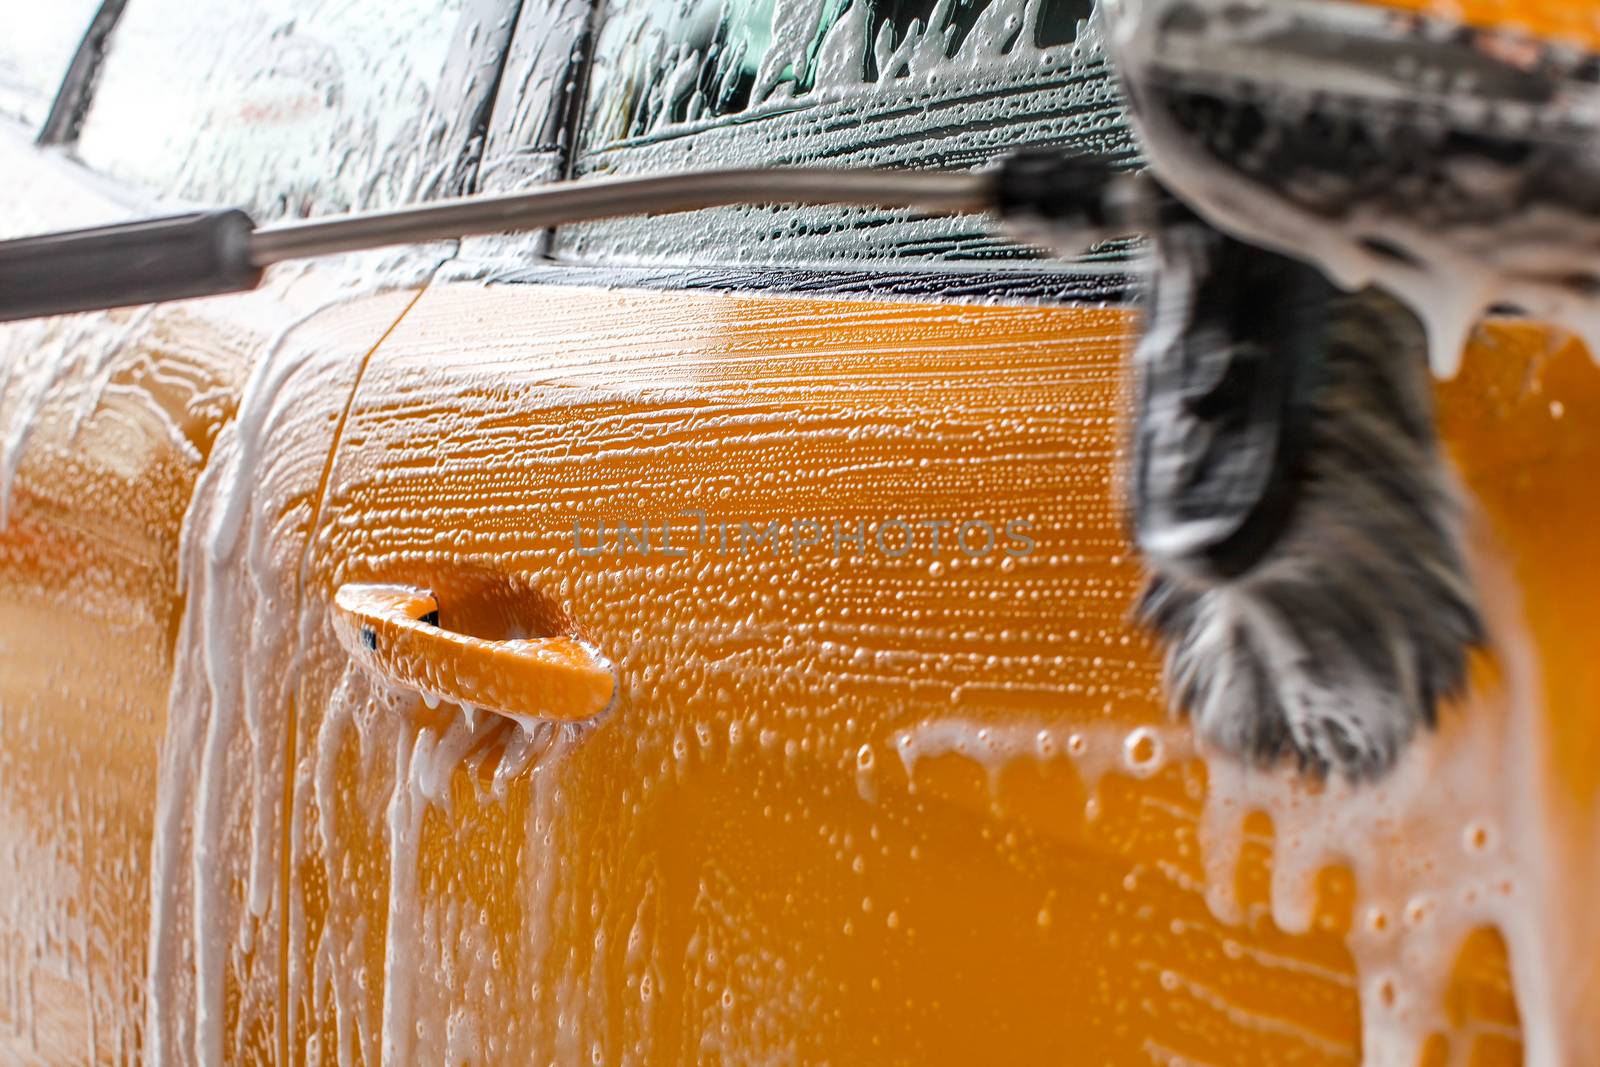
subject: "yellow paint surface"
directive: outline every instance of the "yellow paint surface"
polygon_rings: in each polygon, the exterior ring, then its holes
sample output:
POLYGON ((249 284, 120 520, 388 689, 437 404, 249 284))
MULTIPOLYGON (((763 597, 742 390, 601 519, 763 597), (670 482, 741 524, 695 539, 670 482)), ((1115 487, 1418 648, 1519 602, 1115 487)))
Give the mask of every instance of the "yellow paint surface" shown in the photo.
MULTIPOLYGON (((347 425, 341 409, 368 349, 410 298, 398 297, 320 336, 338 366, 293 392, 316 431, 273 438, 300 479, 284 522, 288 603, 297 595, 303 547, 313 608, 345 581, 407 581, 461 593, 482 637, 570 625, 623 667, 626 693, 614 715, 516 775, 503 798, 482 792, 510 731, 489 729, 440 802, 415 803, 416 851, 389 846, 395 785, 414 779, 415 739, 456 716, 371 692, 326 627, 314 632, 291 700, 271 713, 290 755, 284 781, 237 803, 282 804, 289 813, 272 911, 251 945, 226 945, 228 1055, 238 1061, 378 1060, 384 1037, 410 1030, 419 1062, 445 1041, 452 1009, 503 1060, 742 1060, 781 1050, 797 1061, 1147 1063, 1167 1052, 1208 1062, 1331 1063, 1357 1059, 1360 1023, 1348 952, 1349 876, 1327 871, 1312 933, 1277 931, 1266 908, 1274 828, 1254 819, 1236 879, 1251 916, 1241 927, 1215 920, 1202 897, 1195 822, 1207 788, 1203 766, 1182 760, 1148 778, 1108 773, 1092 793, 1061 748, 1112 743, 1163 717, 1153 650, 1125 621, 1137 580, 1115 493, 1126 320, 1120 313, 459 287, 430 291, 368 365, 347 425), (828 555, 701 552, 684 560, 572 551, 574 521, 677 522, 690 507, 712 522, 1028 519, 1037 549, 1025 559, 972 563, 919 550, 834 565, 828 555), (902 763, 901 731, 956 715, 969 721, 968 750, 902 763), (1020 734, 1048 753, 983 762, 1020 734), (410 984, 410 1006, 383 1004, 397 978, 410 984), (345 448, 330 473, 325 453, 337 431, 345 448)), ((58 383, 22 456, 10 523, 0 535, 0 821, 10 874, 0 886, 0 1060, 49 1063, 130 1059, 143 1045, 158 757, 184 604, 177 592, 178 532, 199 470, 279 314, 174 316, 109 369, 110 388, 79 423, 88 377, 58 383)), ((1480 333, 1460 378, 1440 387, 1442 431, 1517 583, 1543 682, 1554 836, 1592 858, 1600 753, 1600 670, 1593 649, 1600 379, 1582 350, 1534 327, 1498 324, 1480 333)), ((1517 1019, 1502 941, 1486 930, 1464 944, 1436 1057, 1470 1049, 1473 1064, 1518 1062, 1517 1019)), ((1390 2, 1600 46, 1594 3, 1390 2)), ((1561 887, 1579 912, 1600 874, 1595 862, 1567 869, 1561 887)), ((215 850, 231 871, 248 845, 234 825, 215 850)), ((0 416, 19 410, 27 382, 13 377, 0 394, 0 416)))
MULTIPOLYGON (((1249 920, 1225 926, 1206 909, 1194 828, 1207 783, 1202 765, 1182 760, 1149 778, 1110 772, 1091 794, 1066 747, 1121 745, 1131 727, 1163 721, 1153 650, 1126 622, 1137 580, 1115 492, 1127 319, 1118 312, 448 287, 428 293, 369 365, 346 429, 307 595, 325 598, 343 580, 407 581, 435 589, 448 627, 450 588, 519 581, 621 666, 623 703, 604 723, 543 759, 501 799, 480 794, 504 736, 486 735, 482 765, 456 774, 450 806, 419 805, 417 866, 396 868, 381 804, 413 774, 416 730, 438 730, 453 712, 394 697, 375 715, 330 640, 300 691, 298 737, 340 738, 301 755, 334 777, 297 779, 302 804, 337 807, 337 833, 297 839, 290 893, 306 918, 305 956, 338 946, 360 925, 368 980, 399 947, 421 963, 404 976, 418 1049, 441 1048, 452 1007, 498 1036, 505 1056, 668 1059, 792 1052, 799 1060, 1036 1061, 1143 1063, 1166 1053, 1212 1062, 1353 1062, 1361 1026, 1343 931, 1350 922, 1348 876, 1326 871, 1314 930, 1297 936, 1276 930, 1266 909, 1272 826, 1255 826, 1237 877, 1249 920), (1038 546, 1030 557, 972 562, 915 551, 843 562, 789 550, 728 552, 693 542, 686 558, 575 551, 574 522, 592 545, 597 519, 668 526, 690 508, 711 523, 1027 517, 1038 546), (902 763, 903 732, 957 718, 969 725, 963 751, 902 763)), ((1494 327, 1444 394, 1446 434, 1524 586, 1562 735, 1583 733, 1599 708, 1587 665, 1566 673, 1587 644, 1576 601, 1538 591, 1544 573, 1585 582, 1586 524, 1549 509, 1573 472, 1533 461, 1555 448, 1576 463, 1600 460, 1580 412, 1600 398, 1596 371, 1570 349, 1543 360, 1541 334, 1494 327)), ((1517 1062, 1516 1019, 1501 941, 1487 930, 1463 945, 1438 1054, 1470 1051, 1476 1063, 1517 1062)), ((291 1048, 338 1040, 339 1008, 382 1030, 381 992, 332 973, 302 989, 291 1048)), ((1594 761, 1565 763, 1575 799, 1594 785, 1594 761)))
POLYGON ((1600 49, 1600 7, 1591 0, 1361 0, 1379 5, 1464 21, 1474 25, 1512 29, 1560 40, 1594 49, 1600 49))
MULTIPOLYGON (((1251 823, 1237 881, 1251 918, 1235 927, 1213 918, 1201 894, 1195 822, 1207 786, 1202 765, 1182 760, 1148 778, 1108 772, 1092 794, 1066 751, 1078 740, 1116 763, 1129 727, 1163 721, 1153 650, 1125 621, 1137 580, 1115 493, 1127 318, 1117 311, 966 307, 458 286, 429 291, 368 364, 324 488, 318 434, 291 435, 281 462, 306 473, 295 514, 316 518, 305 594, 316 611, 345 580, 423 583, 478 637, 575 629, 621 666, 623 703, 603 724, 531 764, 499 798, 482 790, 509 735, 490 728, 447 788, 452 803, 417 802, 415 851, 391 849, 391 805, 419 735, 448 725, 458 712, 372 691, 325 626, 311 636, 292 704, 275 712, 296 752, 279 798, 303 814, 289 830, 281 949, 229 974, 229 1029, 241 1054, 337 1047, 342 1011, 352 1058, 376 1061, 386 1027, 384 961, 402 953, 420 1055, 460 1010, 505 1053, 696 1058, 789 1049, 800 1059, 963 1062, 992 1056, 1145 1063, 1153 1049, 1220 1062, 1351 1062, 1358 1052, 1357 998, 1342 941, 1353 887, 1337 870, 1324 874, 1317 928, 1299 936, 1276 930, 1265 906, 1273 827, 1251 823), (858 558, 696 544, 692 508, 709 521, 1027 519, 1036 549, 1024 558, 870 554, 858 558), (672 523, 686 558, 574 552, 574 521, 590 546, 599 518, 672 523), (954 717, 967 721, 966 748, 904 765, 902 732, 954 717)), ((145 884, 160 707, 176 621, 171 568, 187 477, 160 462, 112 476, 47 458, 45 433, 22 477, 19 510, 4 543, 7 647, 37 667, 4 675, 6 802, 28 834, 28 899, 91 918, 93 955, 7 1001, 19 1057, 29 1058, 25 1003, 42 1051, 138 1043, 147 942, 145 884), (118 484, 148 514, 153 548, 127 543, 128 523, 104 521, 118 484), (106 619, 131 628, 108 647, 106 619)), ((1600 580, 1587 549, 1593 500, 1574 489, 1600 461, 1598 375, 1581 351, 1529 326, 1485 330, 1458 380, 1441 387, 1443 431, 1519 585, 1543 673, 1554 780, 1572 805, 1557 832, 1577 842, 1592 832, 1596 687, 1587 611, 1600 580)), ((1474 1047, 1478 1063, 1516 1062, 1516 1020, 1502 944, 1488 931, 1464 945, 1440 1049, 1474 1047)), ((107 449, 118 400, 75 447, 107 449)), ((38 917, 25 909, 7 935, 21 953, 38 917)))

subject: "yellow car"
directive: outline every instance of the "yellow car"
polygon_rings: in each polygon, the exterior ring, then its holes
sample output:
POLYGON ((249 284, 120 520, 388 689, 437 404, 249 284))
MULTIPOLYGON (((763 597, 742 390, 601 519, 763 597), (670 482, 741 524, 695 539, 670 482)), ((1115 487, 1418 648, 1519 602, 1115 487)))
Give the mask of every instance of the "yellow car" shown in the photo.
MULTIPOLYGON (((1438 385, 1440 431, 1471 499, 1471 550, 1492 637, 1467 697, 1378 784, 1247 768, 1209 752, 1168 715, 1157 648, 1130 617, 1141 579, 1120 490, 1135 270, 1125 245, 1063 262, 1008 242, 979 217, 932 220, 890 210, 752 207, 617 220, 276 266, 254 293, 8 325, 0 335, 0 1061, 7 1063, 550 1063, 1579 1064, 1600 1062, 1600 929, 1592 903, 1600 859, 1600 672, 1595 655, 1600 375, 1579 341, 1522 321, 1478 327, 1459 375, 1438 385)), ((745 162, 975 167, 1021 145, 1063 145, 1133 165, 1139 159, 1090 0, 682 0, 66 0, 6 14, 0 44, 0 238, 221 203, 280 220, 582 178, 745 162)), ((1600 18, 1589 4, 1459 0, 1444 14, 1600 49, 1600 18)))

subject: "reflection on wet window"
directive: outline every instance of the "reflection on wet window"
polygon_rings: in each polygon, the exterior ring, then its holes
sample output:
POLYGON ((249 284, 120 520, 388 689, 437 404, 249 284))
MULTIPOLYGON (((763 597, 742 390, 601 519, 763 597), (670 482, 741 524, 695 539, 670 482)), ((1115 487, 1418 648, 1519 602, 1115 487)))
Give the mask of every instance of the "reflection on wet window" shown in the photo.
POLYGON ((584 141, 592 146, 639 137, 666 126, 737 114, 754 106, 802 97, 820 88, 837 88, 904 78, 954 60, 966 51, 994 55, 1071 43, 1092 6, 1090 0, 1034 0, 1028 4, 998 0, 618 0, 610 5, 598 41, 584 141))
POLYGON ((91 167, 187 200, 247 206, 264 218, 386 206, 451 191, 460 183, 459 161, 483 115, 472 99, 486 95, 495 80, 480 51, 483 40, 509 36, 508 0, 132 0, 118 26, 79 140, 78 153, 91 167))

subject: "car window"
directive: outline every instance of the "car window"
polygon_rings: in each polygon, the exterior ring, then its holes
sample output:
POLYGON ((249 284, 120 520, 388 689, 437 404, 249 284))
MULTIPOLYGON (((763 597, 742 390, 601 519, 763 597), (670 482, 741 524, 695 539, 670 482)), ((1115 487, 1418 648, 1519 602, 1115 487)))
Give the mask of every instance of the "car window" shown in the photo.
POLYGON ((259 219, 388 206, 466 189, 509 32, 516 0, 131 0, 115 32, 75 150, 93 168, 188 201, 248 207, 259 219))
POLYGON ((0 5, 0 109, 0 114, 23 120, 33 128, 42 123, 82 38, 100 5, 100 0, 53 0, 41 5, 21 0, 5 0, 0 5))
MULTIPOLYGON (((1132 162, 1135 151, 1098 43, 1098 22, 1089 0, 599 0, 603 5, 572 168, 578 176, 671 171, 709 164, 800 164, 977 167, 1020 145, 1069 145, 1132 162)), ((620 220, 566 228, 557 235, 555 254, 563 259, 639 263, 815 264, 862 263, 1040 267, 1028 252, 995 236, 987 222, 973 218, 927 220, 888 210, 729 208, 686 216, 620 220)))
POLYGON ((563 177, 570 147, 569 138, 589 50, 593 8, 590 0, 524 0, 506 61, 504 75, 489 128, 481 178, 483 189, 506 190, 563 177))

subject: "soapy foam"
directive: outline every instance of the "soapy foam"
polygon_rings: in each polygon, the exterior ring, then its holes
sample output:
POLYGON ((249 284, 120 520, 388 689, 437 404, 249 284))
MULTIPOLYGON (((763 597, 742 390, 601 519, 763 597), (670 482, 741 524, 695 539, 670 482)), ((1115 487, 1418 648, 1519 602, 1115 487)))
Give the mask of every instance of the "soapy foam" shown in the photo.
MULTIPOLYGON (((1590 942, 1573 939, 1548 890, 1572 867, 1554 848, 1549 830, 1551 814, 1538 777, 1542 755, 1535 664, 1510 581, 1492 573, 1480 577, 1487 591, 1498 680, 1476 692, 1463 708, 1447 710, 1441 731, 1415 741, 1394 771, 1377 785, 1333 780, 1314 788, 1291 767, 1265 772, 1196 746, 1187 729, 1171 726, 1116 727, 1101 724, 1069 729, 1017 722, 1000 726, 956 718, 926 722, 898 732, 897 750, 913 783, 919 761, 951 752, 983 766, 994 792, 1006 767, 1017 760, 1070 761, 1088 788, 1091 814, 1096 789, 1107 775, 1146 777, 1175 762, 1199 758, 1207 770, 1207 789, 1198 829, 1208 907, 1220 921, 1240 925, 1248 917, 1234 891, 1248 816, 1263 812, 1274 828, 1270 900, 1273 922, 1286 933, 1311 930, 1320 872, 1329 867, 1347 867, 1355 879, 1354 921, 1345 940, 1355 967, 1361 1014, 1364 1063, 1416 1064, 1431 1034, 1461 1035, 1446 1013, 1445 995, 1457 955, 1468 936, 1484 926, 1498 930, 1507 941, 1522 1020, 1522 1036, 1529 1064, 1572 1063, 1571 1033, 1582 1020, 1560 1018, 1559 984, 1582 964, 1571 955, 1590 942)), ((1451 1063, 1465 1063, 1469 1040, 1451 1041, 1451 1063)))
MULTIPOLYGON (((872 34, 873 5, 849 4, 829 23, 813 0, 780 0, 769 17, 775 34, 762 57, 749 100, 736 114, 713 114, 702 93, 691 90, 680 108, 668 107, 662 72, 673 66, 737 72, 740 60, 725 49, 709 56, 663 23, 656 8, 618 9, 603 28, 575 165, 578 175, 656 173, 692 168, 711 158, 728 165, 763 165, 825 160, 837 166, 975 166, 1024 146, 1057 145, 1131 161, 1134 151, 1116 87, 1100 52, 1096 17, 1078 22, 1075 40, 1039 44, 1048 7, 1037 0, 997 0, 968 6, 942 0, 901 28, 884 19, 872 34), (659 78, 636 102, 619 81, 643 83, 659 78), (814 81, 801 91, 784 71, 809 71, 814 81)), ((980 216, 924 216, 903 210, 752 205, 670 216, 616 219, 563 227, 553 245, 559 258, 605 263, 704 265, 768 264, 838 269, 875 263, 922 271, 942 263, 957 268, 1051 270, 1062 264, 1027 254, 980 216)), ((1071 265, 1083 293, 1110 293, 1120 282, 1121 256, 1110 250, 1071 265)))
MULTIPOLYGON (((290 977, 291 1026, 304 1025, 296 1010, 305 994, 318 1018, 333 1018, 337 1047, 325 1051, 337 1062, 478 1062, 490 1055, 496 1040, 517 1048, 515 1035, 490 1035, 478 1031, 472 998, 463 999, 461 990, 515 997, 493 954, 482 950, 496 940, 478 912, 423 885, 423 836, 431 814, 449 816, 458 801, 455 790, 464 777, 474 785, 469 804, 505 804, 513 778, 533 782, 527 854, 535 858, 548 848, 538 837, 547 831, 555 768, 583 729, 540 722, 521 723, 485 712, 469 723, 458 705, 435 700, 447 715, 428 717, 420 694, 389 688, 347 663, 319 712, 318 729, 297 773, 293 841, 310 843, 328 885, 341 885, 360 864, 366 842, 381 841, 385 866, 381 971, 371 972, 367 957, 373 938, 360 894, 333 893, 322 930, 312 942, 300 910, 291 919, 289 960, 313 959, 310 974, 297 969, 290 977), (339 776, 339 762, 355 753, 357 785, 339 776), (369 986, 381 977, 383 998, 373 1013, 369 986), (440 1004, 454 1005, 442 1015, 433 1008, 440 1004)), ((534 860, 519 892, 519 902, 535 915, 547 908, 555 883, 545 865, 534 860)), ((544 935, 542 924, 532 921, 518 934, 535 946, 544 935)))
MULTIPOLYGON (((235 1035, 227 1034, 223 988, 231 960, 275 959, 276 947, 256 941, 279 920, 273 913, 283 838, 281 793, 285 772, 285 710, 292 706, 296 642, 315 621, 296 618, 298 560, 284 558, 285 547, 303 542, 293 531, 305 519, 298 487, 320 476, 323 451, 290 446, 302 434, 318 441, 326 431, 284 404, 288 383, 308 376, 327 380, 334 389, 351 368, 305 335, 309 323, 328 310, 425 279, 438 264, 436 248, 345 259, 335 266, 336 293, 284 326, 253 365, 235 419, 222 428, 194 492, 181 534, 178 576, 188 604, 183 619, 163 750, 151 868, 151 913, 146 1030, 150 1062, 220 1062, 235 1035), (249 847, 241 858, 228 844, 241 819, 249 847), (236 886, 243 890, 242 910, 232 900, 236 886), (271 663, 273 671, 255 672, 250 665, 271 663)), ((270 282, 281 291, 297 282, 308 268, 290 267, 270 282)), ((265 998, 277 993, 263 985, 247 995, 265 998)), ((255 974, 276 972, 257 962, 255 974)))

